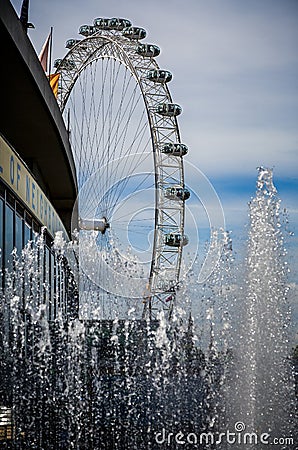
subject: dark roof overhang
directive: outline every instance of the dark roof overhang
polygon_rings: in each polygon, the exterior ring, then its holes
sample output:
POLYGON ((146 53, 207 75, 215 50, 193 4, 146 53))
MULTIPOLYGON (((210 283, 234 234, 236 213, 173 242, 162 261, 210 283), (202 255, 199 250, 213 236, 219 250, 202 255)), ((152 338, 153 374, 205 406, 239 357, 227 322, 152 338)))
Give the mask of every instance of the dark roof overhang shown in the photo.
POLYGON ((60 216, 67 230, 69 231, 71 214, 77 193, 76 173, 67 133, 61 113, 46 76, 41 66, 35 51, 12 6, 8 0, 2 0, 0 11, 0 33, 1 63, 0 76, 1 96, 0 131, 28 166, 47 195, 60 216))

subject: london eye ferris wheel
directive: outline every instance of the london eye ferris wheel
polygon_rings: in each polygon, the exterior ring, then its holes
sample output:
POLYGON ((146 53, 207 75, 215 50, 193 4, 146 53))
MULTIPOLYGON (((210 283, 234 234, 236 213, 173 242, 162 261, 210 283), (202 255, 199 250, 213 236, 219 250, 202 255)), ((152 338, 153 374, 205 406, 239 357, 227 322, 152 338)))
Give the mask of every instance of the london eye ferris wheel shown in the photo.
POLYGON ((188 149, 181 141, 177 120, 182 108, 172 100, 168 85, 173 75, 167 70, 161 69, 156 61, 160 51, 157 45, 143 42, 147 32, 142 28, 133 26, 129 20, 120 18, 96 18, 93 25, 84 25, 78 30, 83 39, 69 39, 66 43, 67 53, 64 58, 55 61, 54 66, 60 74, 57 101, 66 120, 70 121, 70 140, 77 171, 79 192, 78 201, 78 226, 80 238, 80 262, 90 283, 103 291, 134 298, 141 304, 143 318, 153 318, 161 310, 171 315, 181 270, 182 250, 188 241, 184 233, 185 202, 191 194, 185 187, 183 161, 188 149), (142 264, 142 271, 128 281, 132 286, 138 277, 133 293, 125 288, 125 268, 131 259, 131 254, 142 264), (117 250, 118 266, 111 263, 116 251, 112 243, 124 241, 129 245, 130 260, 124 251, 117 250), (95 244, 90 261, 90 238, 95 244))

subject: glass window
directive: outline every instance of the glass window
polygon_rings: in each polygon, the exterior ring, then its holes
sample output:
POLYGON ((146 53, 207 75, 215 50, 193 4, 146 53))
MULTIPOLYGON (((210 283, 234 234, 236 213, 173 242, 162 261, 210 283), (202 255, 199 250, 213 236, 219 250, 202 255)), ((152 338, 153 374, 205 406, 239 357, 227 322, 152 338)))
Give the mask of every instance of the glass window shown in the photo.
POLYGON ((63 312, 64 303, 65 299, 65 276, 63 264, 63 260, 61 259, 57 261, 57 274, 58 274, 56 282, 57 282, 57 299, 58 301, 56 306, 59 308, 59 311, 63 312))
POLYGON ((17 250, 18 255, 20 255, 23 247, 23 221, 21 217, 17 214, 16 213, 15 220, 15 246, 17 250))
MULTIPOLYGON (((15 247, 17 251, 17 255, 20 259, 23 246, 23 219, 16 212, 15 217, 15 240, 14 247, 15 247)), ((19 285, 18 289, 20 289, 18 296, 19 295, 23 296, 23 287, 24 289, 23 283, 19 283, 19 285)))
POLYGON ((12 209, 8 206, 6 204, 5 211, 5 237, 4 258, 4 263, 5 267, 11 270, 13 266, 13 258, 11 254, 14 246, 13 237, 13 227, 14 223, 13 219, 14 213, 12 209))
MULTIPOLYGON (((34 269, 34 277, 28 270, 24 270, 22 286, 18 285, 20 290, 19 294, 25 298, 30 297, 37 305, 43 301, 46 303, 47 316, 52 320, 56 317, 58 312, 66 315, 68 307, 72 308, 76 300, 74 290, 67 267, 67 261, 61 256, 57 258, 51 250, 52 242, 52 237, 47 233, 45 233, 44 246, 32 243, 32 249, 38 250, 38 257, 33 259, 34 269)), ((39 224, 35 219, 23 205, 17 201, 13 194, 0 183, 0 286, 4 287, 4 268, 12 271, 14 266, 12 252, 15 247, 19 257, 22 250, 28 242, 33 240, 35 236, 41 232, 41 228, 39 224)))
POLYGON ((55 305, 56 292, 55 294, 55 258, 53 253, 51 253, 51 280, 50 299, 50 317, 52 321, 56 316, 55 305))
POLYGON ((32 218, 25 210, 25 221, 24 240, 24 245, 25 245, 30 241, 33 239, 32 224, 32 218))
POLYGON ((4 213, 3 215, 4 207, 4 203, 2 199, 0 199, 0 289, 2 285, 2 269, 3 257, 2 259, 3 251, 3 225, 4 213))
POLYGON ((50 267, 50 261, 51 263, 50 255, 50 251, 48 247, 45 247, 45 266, 44 277, 45 299, 47 315, 48 319, 50 316, 50 267))
POLYGON ((0 247, 2 251, 3 249, 3 201, 4 200, 0 199, 0 247))
POLYGON ((25 222, 24 237, 24 247, 32 238, 31 231, 31 227, 26 223, 25 222))

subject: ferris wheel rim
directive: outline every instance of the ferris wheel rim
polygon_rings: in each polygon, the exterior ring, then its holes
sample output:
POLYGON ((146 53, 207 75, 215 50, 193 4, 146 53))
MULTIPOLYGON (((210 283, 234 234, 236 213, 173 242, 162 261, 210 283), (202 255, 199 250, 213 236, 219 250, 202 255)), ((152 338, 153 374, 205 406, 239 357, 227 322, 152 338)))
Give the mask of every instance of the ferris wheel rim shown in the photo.
MULTIPOLYGON (((171 144, 181 144, 179 127, 176 116, 161 116, 156 108, 156 102, 150 100, 154 95, 155 83, 150 87, 150 82, 144 78, 144 73, 150 69, 160 70, 155 58, 151 58, 148 66, 148 58, 142 57, 136 53, 136 45, 140 43, 133 41, 123 36, 120 32, 99 31, 82 39, 73 46, 61 61, 60 67, 58 66, 56 72, 62 72, 59 86, 58 101, 61 111, 65 109, 67 102, 72 90, 84 69, 93 62, 101 58, 110 58, 115 59, 129 70, 134 77, 141 92, 147 115, 151 136, 151 147, 154 159, 155 188, 155 214, 154 237, 150 274, 148 283, 149 289, 148 303, 145 308, 151 312, 153 302, 161 302, 163 309, 170 310, 172 305, 167 305, 163 297, 164 288, 159 287, 158 283, 161 276, 160 261, 163 257, 162 252, 162 245, 164 241, 165 230, 169 230, 169 225, 166 225, 168 214, 166 210, 163 190, 167 184, 164 179, 167 172, 164 162, 166 158, 162 156, 160 139, 157 132, 167 120, 171 126, 171 133, 160 133, 164 143, 166 135, 171 144), (67 67, 67 62, 71 61, 76 51, 81 53, 82 63, 79 67, 67 67), (63 88, 63 76, 65 82, 65 73, 69 79, 68 86, 63 88), (104 49, 103 54, 100 53, 99 49, 104 49), (113 45, 114 51, 110 52, 113 45), (159 211, 163 211, 162 216, 159 211)), ((176 253, 172 263, 175 272, 174 285, 165 290, 170 293, 178 284, 181 266, 182 244, 166 251, 176 253)), ((179 172, 178 185, 184 189, 184 179, 183 156, 170 157, 174 169, 179 172), (174 162, 176 159, 176 167, 174 162)), ((184 238, 184 200, 177 204, 176 210, 181 237, 184 238)), ((174 105, 167 83, 162 83, 158 85, 163 92, 166 103, 174 105)))

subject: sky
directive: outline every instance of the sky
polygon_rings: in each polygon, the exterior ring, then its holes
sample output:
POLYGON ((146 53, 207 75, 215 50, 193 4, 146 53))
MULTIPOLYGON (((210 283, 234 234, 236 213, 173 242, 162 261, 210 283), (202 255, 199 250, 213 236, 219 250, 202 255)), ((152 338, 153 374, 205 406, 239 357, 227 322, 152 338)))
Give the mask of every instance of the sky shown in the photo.
MULTIPOLYGON (((73 0, 30 0, 29 20, 36 26, 28 33, 38 54, 52 25, 54 27, 53 44, 53 59, 65 56, 65 41, 70 38, 79 38, 78 29, 81 24, 92 24, 95 17, 121 17, 130 19, 134 25, 147 29, 147 42, 158 44, 162 52, 158 59, 160 67, 171 71, 174 77, 169 86, 174 101, 182 106, 184 112, 178 119, 182 139, 189 147, 188 161, 197 167, 208 178, 215 189, 223 206, 227 226, 236 242, 244 240, 248 218, 248 202, 254 194, 258 165, 274 168, 274 181, 282 201, 282 206, 287 209, 289 218, 289 230, 295 234, 287 239, 290 262, 293 268, 290 281, 297 282, 298 266, 298 54, 298 0, 182 0, 140 2, 136 0, 87 0, 83 1, 73 0)), ((12 4, 19 14, 22 0, 13 0, 12 4)), ((186 183, 195 188, 197 179, 188 179, 186 171, 186 183)))
MULTIPOLYGON (((158 44, 162 51, 158 59, 159 66, 170 70, 174 77, 169 86, 174 100, 183 107, 183 113, 179 118, 181 137, 189 147, 189 161, 197 166, 212 182, 226 208, 228 223, 233 224, 233 217, 229 217, 228 210, 237 208, 244 198, 244 204, 254 192, 257 166, 262 165, 274 168, 276 183, 288 209, 297 215, 298 159, 298 2, 294 0, 250 0, 190 0, 165 2, 154 0, 140 4, 137 0, 83 1, 70 0, 56 1, 30 0, 30 21, 34 23, 35 29, 28 32, 35 49, 39 52, 51 26, 54 26, 53 59, 65 56, 64 43, 70 37, 80 37, 77 33, 80 24, 91 23, 95 17, 124 17, 147 30, 147 41, 158 44)), ((13 0, 14 7, 18 13, 21 7, 21 0, 13 0)))

